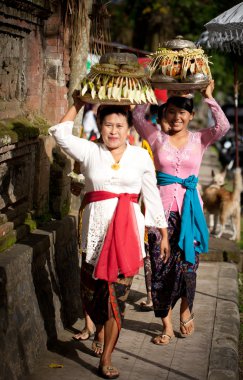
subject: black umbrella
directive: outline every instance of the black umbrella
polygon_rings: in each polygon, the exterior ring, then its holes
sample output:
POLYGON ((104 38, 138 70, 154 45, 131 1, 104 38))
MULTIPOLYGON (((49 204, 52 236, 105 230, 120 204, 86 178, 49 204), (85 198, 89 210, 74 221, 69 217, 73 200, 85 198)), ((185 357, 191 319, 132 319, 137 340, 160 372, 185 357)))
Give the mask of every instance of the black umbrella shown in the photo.
MULTIPOLYGON (((227 52, 232 52, 237 55, 243 55, 243 1, 213 19, 206 24, 205 25, 207 31, 202 34, 200 39, 198 43, 205 46, 207 48, 219 49, 219 50, 227 52)), ((236 159, 236 167, 239 167, 238 133, 238 94, 239 90, 238 71, 238 65, 236 60, 234 63, 234 103, 235 113, 234 117, 235 137, 236 159)))

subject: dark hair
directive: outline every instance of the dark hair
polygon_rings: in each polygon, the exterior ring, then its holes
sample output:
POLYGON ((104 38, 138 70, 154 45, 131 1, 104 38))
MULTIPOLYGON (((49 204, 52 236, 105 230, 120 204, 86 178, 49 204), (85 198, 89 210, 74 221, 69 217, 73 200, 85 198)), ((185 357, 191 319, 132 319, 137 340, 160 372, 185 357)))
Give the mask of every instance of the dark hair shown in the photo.
POLYGON ((167 104, 165 103, 161 105, 158 107, 158 119, 159 123, 161 121, 163 117, 164 111, 166 108, 167 104))
POLYGON ((126 117, 127 122, 129 127, 130 127, 133 125, 132 118, 132 113, 129 107, 128 106, 114 105, 100 105, 97 111, 97 123, 99 128, 100 128, 105 117, 111 114, 121 114, 126 117))
POLYGON ((190 113, 190 115, 193 111, 193 99, 185 97, 179 96, 173 96, 169 98, 166 103, 166 109, 170 103, 171 104, 179 108, 184 109, 190 113))
POLYGON ((158 112, 159 106, 155 104, 151 104, 150 106, 150 110, 149 108, 150 112, 151 116, 153 114, 157 114, 158 112))

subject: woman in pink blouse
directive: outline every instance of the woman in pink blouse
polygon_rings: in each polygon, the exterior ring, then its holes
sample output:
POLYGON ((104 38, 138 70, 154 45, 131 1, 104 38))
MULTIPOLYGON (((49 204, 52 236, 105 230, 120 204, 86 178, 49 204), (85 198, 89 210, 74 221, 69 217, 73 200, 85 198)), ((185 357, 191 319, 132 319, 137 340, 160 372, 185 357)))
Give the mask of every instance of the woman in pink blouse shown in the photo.
POLYGON ((133 112, 133 122, 135 128, 142 138, 147 140, 153 152, 159 190, 168 222, 168 228, 171 250, 171 255, 166 264, 160 260, 159 235, 155 228, 150 228, 148 236, 152 271, 152 296, 155 316, 162 319, 163 329, 162 334, 155 337, 152 342, 161 345, 168 344, 174 335, 172 323, 172 310, 178 300, 181 299, 180 314, 180 328, 182 336, 190 336, 194 330, 193 315, 192 311, 196 285, 196 272, 199 262, 199 253, 207 251, 208 237, 207 227, 202 211, 202 201, 196 187, 198 179, 198 175, 203 155, 208 146, 221 138, 229 130, 230 126, 228 121, 222 110, 213 97, 214 82, 212 81, 203 93, 205 101, 211 109, 215 122, 215 126, 195 132, 188 131, 188 125, 194 116, 192 99, 180 96, 174 96, 168 99, 165 108, 164 114, 159 115, 159 121, 162 127, 162 132, 145 120, 146 105, 136 106, 133 112), (164 120, 169 131, 165 134, 164 120))

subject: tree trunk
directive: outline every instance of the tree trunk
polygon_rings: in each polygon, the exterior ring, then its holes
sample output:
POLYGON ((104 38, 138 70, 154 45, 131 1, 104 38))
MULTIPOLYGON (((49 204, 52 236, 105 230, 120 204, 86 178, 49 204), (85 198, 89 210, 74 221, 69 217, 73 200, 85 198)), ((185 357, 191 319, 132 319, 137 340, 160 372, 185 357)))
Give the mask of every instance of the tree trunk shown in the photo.
MULTIPOLYGON (((71 47, 70 70, 71 70, 70 77, 68 99, 69 106, 73 104, 72 94, 75 89, 80 89, 80 84, 81 80, 86 74, 86 65, 89 49, 90 25, 90 20, 89 15, 92 9, 92 0, 81 0, 82 4, 82 10, 73 20, 72 30, 71 37, 71 47)), ((74 134, 80 136, 82 118, 83 114, 82 108, 75 120, 74 129, 74 134)))

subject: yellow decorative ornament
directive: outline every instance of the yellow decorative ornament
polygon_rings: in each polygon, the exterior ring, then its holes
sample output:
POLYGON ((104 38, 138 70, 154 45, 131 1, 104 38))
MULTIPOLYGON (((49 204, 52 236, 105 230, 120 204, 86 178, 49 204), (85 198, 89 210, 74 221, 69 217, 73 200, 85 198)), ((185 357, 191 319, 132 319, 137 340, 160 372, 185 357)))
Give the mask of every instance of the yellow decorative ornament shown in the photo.
POLYGON ((119 170, 120 168, 120 164, 119 163, 115 163, 111 165, 111 168, 114 170, 119 170))

